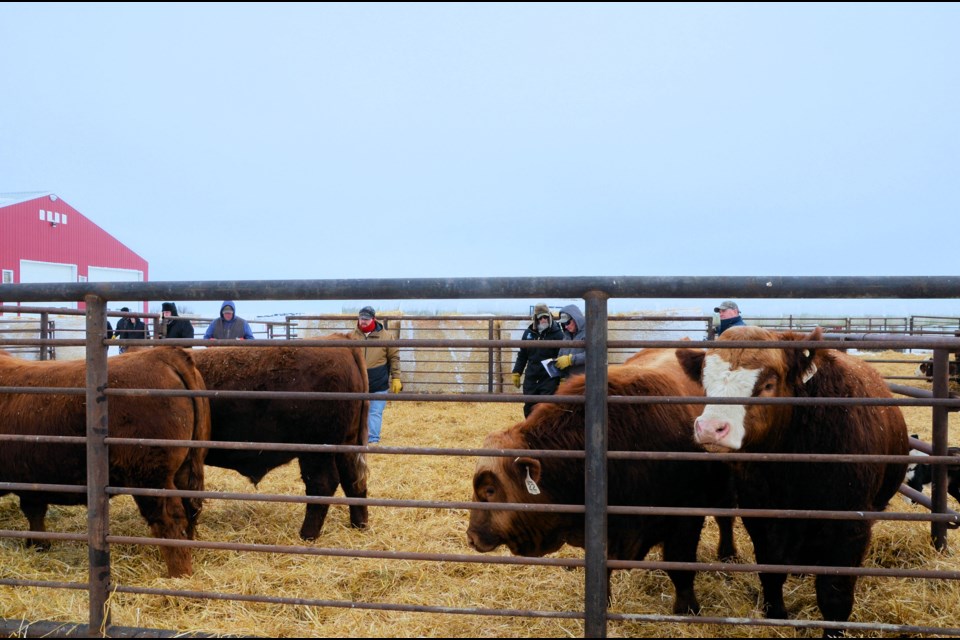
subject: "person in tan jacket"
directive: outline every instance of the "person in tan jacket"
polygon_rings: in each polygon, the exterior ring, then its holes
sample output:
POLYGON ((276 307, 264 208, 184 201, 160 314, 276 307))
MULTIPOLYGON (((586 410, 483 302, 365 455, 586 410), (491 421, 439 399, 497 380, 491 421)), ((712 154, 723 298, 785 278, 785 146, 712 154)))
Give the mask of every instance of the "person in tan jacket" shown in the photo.
MULTIPOLYGON (((400 393, 402 386, 400 375, 400 357, 398 348, 393 346, 381 346, 375 343, 380 340, 391 340, 399 338, 395 332, 386 330, 383 324, 376 319, 375 310, 369 306, 365 306, 358 312, 358 322, 350 337, 365 341, 363 349, 368 373, 370 393, 400 393)), ((377 444, 380 440, 383 412, 387 400, 371 400, 369 404, 368 431, 368 444, 377 444)))

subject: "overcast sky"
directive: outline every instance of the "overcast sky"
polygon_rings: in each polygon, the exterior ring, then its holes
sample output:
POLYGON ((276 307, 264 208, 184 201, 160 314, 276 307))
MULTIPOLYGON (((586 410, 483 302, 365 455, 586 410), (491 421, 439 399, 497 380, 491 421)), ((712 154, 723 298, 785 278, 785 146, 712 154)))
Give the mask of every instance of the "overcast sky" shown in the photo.
MULTIPOLYGON (((324 278, 682 275, 957 275, 960 156, 960 4, 888 3, 828 4, 255 4, 2 4, 0 12, 0 192, 52 191, 149 261, 151 281, 324 278)), ((844 313, 960 313, 960 302, 838 302, 740 301, 745 314, 816 311, 844 313)), ((627 309, 713 306, 718 301, 628 301, 627 309)), ((239 315, 255 316, 264 308, 240 302, 239 315)), ((219 303, 192 303, 198 312, 216 313, 219 303)), ((267 306, 282 312, 303 309, 274 301, 267 306)))

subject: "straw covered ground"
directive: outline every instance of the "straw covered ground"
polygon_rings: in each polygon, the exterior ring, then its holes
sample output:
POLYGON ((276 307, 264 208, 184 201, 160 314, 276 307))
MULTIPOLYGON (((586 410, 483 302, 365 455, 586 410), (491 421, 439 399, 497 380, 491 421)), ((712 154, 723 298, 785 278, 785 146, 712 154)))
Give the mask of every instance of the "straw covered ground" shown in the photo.
MULTIPOLYGON (((117 585, 323 599, 339 603, 362 602, 549 611, 579 611, 584 604, 582 569, 346 558, 208 550, 195 550, 193 577, 167 579, 157 547, 112 546, 113 578, 117 585)), ((116 593, 111 597, 113 624, 204 633, 278 637, 583 637, 582 621, 454 614, 450 615, 328 607, 297 606, 116 593)), ((427 553, 475 554, 466 543, 466 510, 371 507, 368 531, 350 529, 345 505, 332 508, 320 538, 311 546, 355 550, 391 550, 427 553)), ((508 427, 523 417, 520 404, 444 402, 391 402, 385 413, 383 446, 480 447, 486 433, 508 427)), ((869 577, 860 579, 852 621, 955 627, 960 619, 960 582, 869 577)), ((474 458, 464 457, 390 455, 384 452, 370 455, 370 498, 469 501, 474 458)), ((197 532, 202 540, 297 545, 303 505, 208 500, 197 532)), ((959 534, 951 531, 949 551, 940 554, 930 545, 929 524, 878 522, 866 566, 960 571, 959 534)), ((0 575, 8 579, 86 582, 87 548, 79 543, 56 542, 45 553, 25 548, 19 539, 0 538, 0 575)), ((86 622, 88 601, 84 591, 0 586, 0 618, 86 622)), ((706 616, 760 617, 758 579, 753 573, 701 573, 697 578, 698 594, 706 616)), ((671 583, 661 571, 615 571, 611 585, 612 612, 670 614, 673 594, 671 583)), ((820 630, 695 624, 610 622, 609 635, 627 637, 816 637, 820 630)), ((301 495, 303 489, 295 463, 274 471, 255 489, 234 472, 208 468, 207 487, 212 490, 301 495)), ((812 579, 790 576, 784 592, 793 617, 819 620, 812 579)), ((111 532, 118 535, 149 536, 131 498, 122 495, 111 503, 111 532)), ((52 507, 48 516, 49 531, 85 532, 85 508, 52 507)), ((13 496, 0 497, 0 529, 26 529, 26 523, 13 496)), ((890 352, 869 354, 868 358, 908 360, 907 364, 876 364, 886 375, 912 375, 917 355, 890 352)), ((930 408, 904 408, 910 431, 930 441, 930 408)), ((710 518, 704 532, 698 559, 713 562, 717 529, 710 518)), ((741 557, 752 561, 752 546, 738 521, 737 536, 741 557)), ((924 512, 899 496, 892 500, 889 510, 924 512)), ((958 414, 951 413, 951 445, 960 445, 958 414)), ((581 559, 583 551, 566 547, 557 556, 581 559)))

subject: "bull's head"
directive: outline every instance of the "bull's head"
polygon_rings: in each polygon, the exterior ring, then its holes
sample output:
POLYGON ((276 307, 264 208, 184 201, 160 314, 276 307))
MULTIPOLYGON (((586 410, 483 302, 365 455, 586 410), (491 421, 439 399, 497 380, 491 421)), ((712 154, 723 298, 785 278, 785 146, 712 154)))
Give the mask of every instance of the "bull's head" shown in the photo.
MULTIPOLYGON (((567 527, 560 526, 562 515, 539 512, 506 511, 482 509, 471 509, 467 535, 470 546, 480 552, 489 552, 505 544, 514 555, 541 556, 559 549, 565 542, 564 532, 567 527)), ((541 490, 542 468, 540 461, 530 456, 486 457, 478 460, 473 480, 473 501, 489 503, 549 503, 548 492, 541 490)), ((489 436, 484 444, 485 448, 503 448, 512 449, 525 448, 515 435, 506 432, 489 436)))
MULTIPOLYGON (((677 356, 687 375, 701 383, 708 397, 794 397, 797 386, 805 384, 815 373, 814 350, 807 348, 785 349, 714 349, 705 351, 678 349, 677 356)), ((787 405, 713 405, 705 405, 703 413, 693 421, 695 440, 710 451, 742 450, 767 439, 770 431, 788 422, 792 408, 787 405)), ((718 341, 747 340, 820 340, 822 333, 819 327, 807 336, 790 333, 777 335, 758 327, 738 326, 724 332, 718 341)))

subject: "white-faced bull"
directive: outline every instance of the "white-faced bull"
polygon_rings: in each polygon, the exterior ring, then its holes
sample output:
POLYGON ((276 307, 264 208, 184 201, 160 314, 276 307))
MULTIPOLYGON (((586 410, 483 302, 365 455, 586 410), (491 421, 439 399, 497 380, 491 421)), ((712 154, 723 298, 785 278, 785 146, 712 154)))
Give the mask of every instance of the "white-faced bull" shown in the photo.
MULTIPOLYGON (((892 396, 879 373, 865 362, 833 349, 815 349, 807 343, 822 338, 820 328, 807 335, 792 333, 776 334, 757 327, 731 327, 718 341, 797 341, 796 347, 677 350, 679 360, 692 379, 701 381, 708 397, 781 398, 888 398, 892 396)), ((767 404, 733 405, 709 404, 691 424, 696 440, 709 450, 801 454, 809 453, 895 455, 908 455, 908 434, 898 406, 847 406, 767 404)), ((734 471, 739 506, 748 509, 883 511, 905 477, 906 464, 853 461, 832 463, 785 462, 739 462, 731 467, 734 471)), ((870 540, 872 522, 859 520, 756 518, 744 517, 744 524, 753 542, 757 563, 860 567, 870 540)), ((853 608, 856 576, 818 575, 815 580, 818 605, 826 621, 847 621, 853 608)), ((784 573, 760 573, 765 609, 769 618, 787 618, 783 595, 784 573)))

